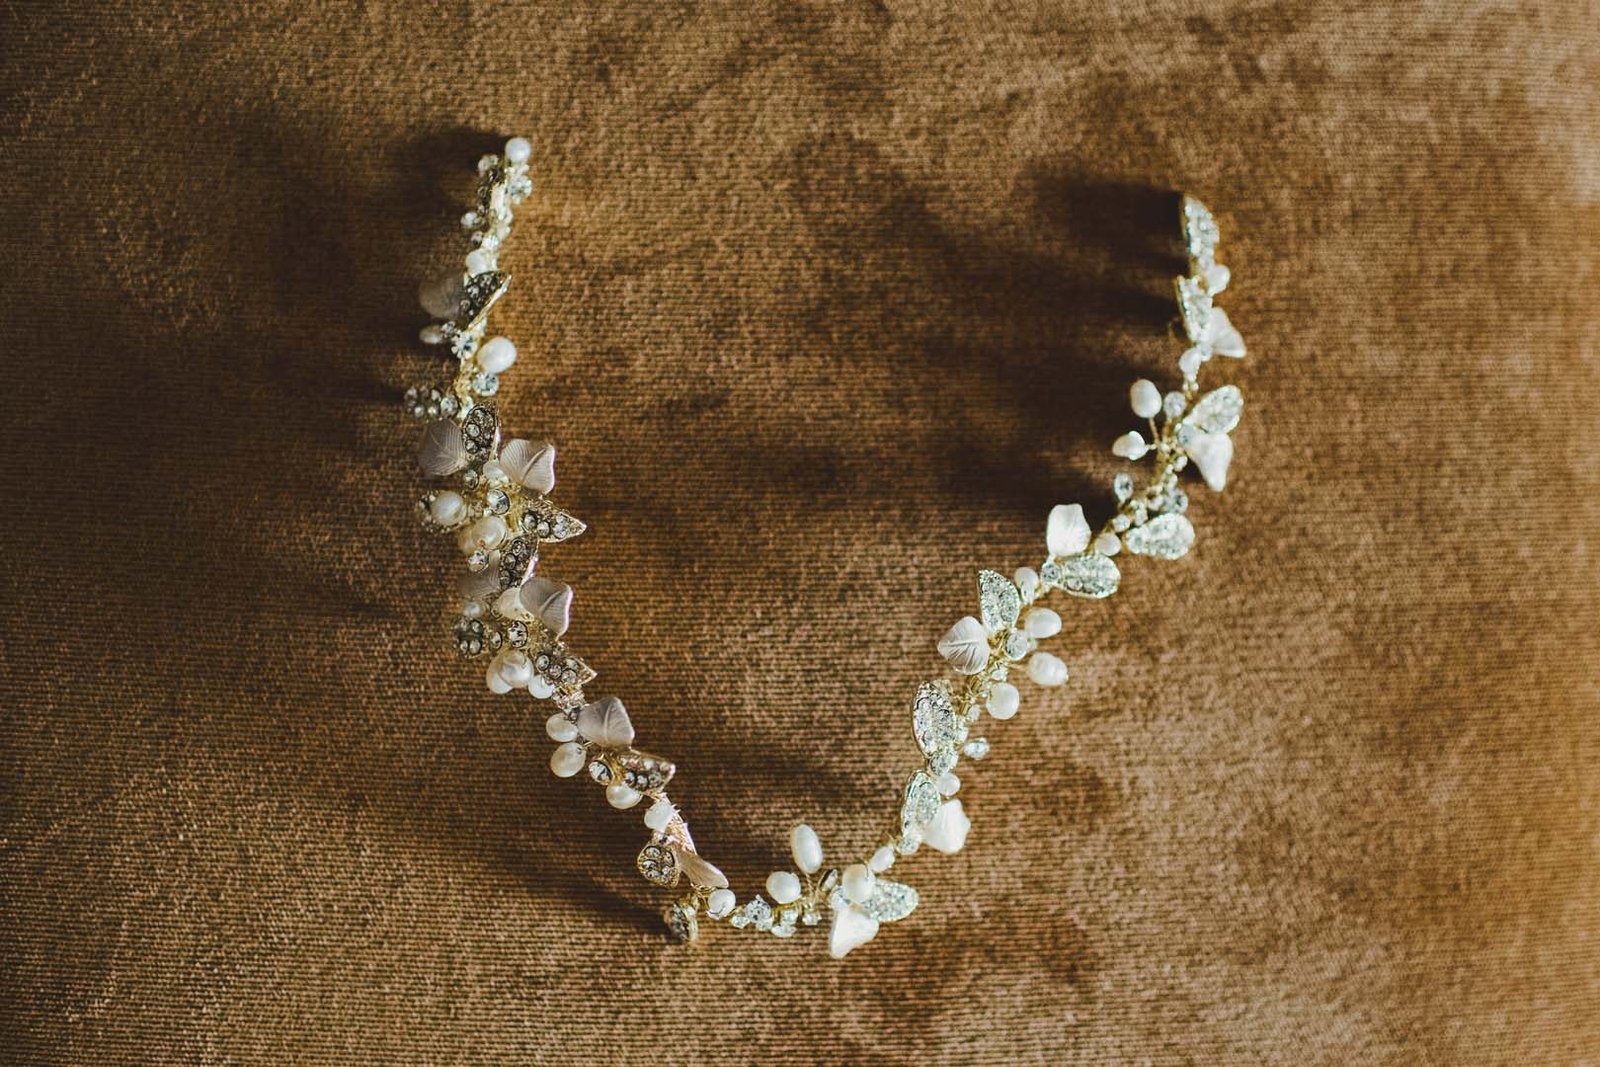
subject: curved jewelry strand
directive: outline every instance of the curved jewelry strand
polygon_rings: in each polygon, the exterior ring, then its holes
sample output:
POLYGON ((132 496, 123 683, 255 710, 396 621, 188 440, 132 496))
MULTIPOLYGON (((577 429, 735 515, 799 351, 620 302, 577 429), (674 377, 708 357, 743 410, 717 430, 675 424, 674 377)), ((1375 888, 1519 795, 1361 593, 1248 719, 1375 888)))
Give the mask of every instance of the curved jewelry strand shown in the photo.
POLYGON ((585 694, 597 673, 566 645, 574 590, 542 574, 543 550, 584 533, 586 525, 553 502, 556 449, 521 437, 505 441, 493 398, 518 352, 508 337, 487 336, 489 315, 511 281, 497 263, 517 206, 531 193, 529 141, 519 137, 479 161, 477 204, 461 218, 472 244, 463 268, 421 286, 421 302, 438 321, 422 330, 422 341, 445 349, 455 368, 450 381, 411 387, 405 401, 409 414, 425 421, 417 459, 425 476, 456 479, 456 488, 430 490, 418 504, 426 526, 453 535, 467 563, 456 585, 461 607, 452 632, 461 655, 487 658, 486 685, 496 693, 526 692, 553 705, 545 730, 556 744, 549 765, 558 777, 588 776, 619 811, 646 804, 643 820, 649 835, 635 861, 638 872, 654 885, 678 892, 663 914, 669 932, 677 940, 696 941, 702 918, 785 938, 830 916, 829 951, 837 958, 875 937, 882 923, 903 919, 919 905, 917 889, 885 876, 900 860, 926 849, 950 854, 963 848, 971 823, 960 799, 960 760, 979 761, 990 751, 983 720, 1010 720, 1020 705, 1019 674, 1041 687, 1059 687, 1069 678, 1065 662, 1038 646, 1061 632, 1061 615, 1040 603, 1052 592, 1099 600, 1118 591, 1121 552, 1171 560, 1186 555, 1196 537, 1180 475, 1191 463, 1212 490, 1224 489, 1243 397, 1231 384, 1202 393, 1198 373, 1213 356, 1244 357, 1244 341, 1214 299, 1228 284, 1229 270, 1214 258, 1220 234, 1213 216, 1198 200, 1184 195, 1179 213, 1190 269, 1174 283, 1187 341, 1178 363, 1181 386, 1165 393, 1143 378, 1130 388, 1131 409, 1148 427, 1119 436, 1111 450, 1131 462, 1152 459, 1154 468, 1142 486, 1125 470, 1112 480, 1117 510, 1098 532, 1091 530, 1078 504, 1054 506, 1046 521, 1046 557, 1036 569, 1024 565, 1010 578, 990 569, 978 572, 978 615, 960 618, 936 644, 953 675, 921 684, 911 704, 912 733, 921 758, 899 793, 898 810, 878 838, 852 862, 826 868, 820 840, 810 825, 795 825, 789 836, 795 870, 771 873, 761 893, 739 902, 721 871, 698 853, 684 817, 666 791, 678 768, 671 760, 638 748, 631 719, 619 698, 585 694))

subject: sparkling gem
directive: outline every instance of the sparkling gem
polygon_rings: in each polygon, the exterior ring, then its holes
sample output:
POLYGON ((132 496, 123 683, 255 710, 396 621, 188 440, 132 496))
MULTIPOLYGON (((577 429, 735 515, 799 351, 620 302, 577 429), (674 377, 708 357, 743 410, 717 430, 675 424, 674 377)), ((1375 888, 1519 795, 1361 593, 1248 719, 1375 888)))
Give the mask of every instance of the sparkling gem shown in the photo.
POLYGON ((1131 474, 1122 471, 1114 477, 1112 485, 1114 494, 1119 502, 1124 502, 1132 496, 1134 491, 1134 482, 1131 474))
POLYGON ((990 743, 985 737, 976 737, 967 741, 962 750, 969 759, 976 760, 981 760, 989 754, 990 748, 990 743))
POLYGON ((991 570, 981 570, 978 577, 979 583, 980 613, 983 624, 992 635, 1014 626, 1021 608, 1021 595, 1016 586, 1002 575, 991 570))
POLYGON ((919 687, 913 706, 913 730, 918 744, 925 755, 932 755, 955 744, 958 724, 947 687, 938 683, 925 683, 919 687))
POLYGON ((1120 571, 1113 561, 1097 553, 1085 553, 1057 561, 1051 561, 1041 573, 1048 584, 1074 595, 1094 599, 1101 599, 1109 596, 1117 590, 1120 580, 1120 571))
POLYGON ((1195 530, 1186 516, 1173 512, 1156 517, 1145 525, 1131 531, 1124 536, 1123 543, 1130 552, 1162 559, 1178 559, 1186 554, 1194 541, 1195 530))

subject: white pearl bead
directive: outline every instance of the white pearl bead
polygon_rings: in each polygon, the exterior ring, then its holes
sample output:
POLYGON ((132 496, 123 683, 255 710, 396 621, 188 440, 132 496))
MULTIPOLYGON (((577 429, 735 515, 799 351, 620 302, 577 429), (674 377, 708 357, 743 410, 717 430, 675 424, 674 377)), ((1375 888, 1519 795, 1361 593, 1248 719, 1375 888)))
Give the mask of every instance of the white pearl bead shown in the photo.
POLYGON ((445 343, 446 335, 442 327, 436 324, 430 324, 419 330, 419 340, 424 344, 433 346, 445 343))
POLYGON ((961 779, 952 772, 944 772, 937 781, 936 786, 940 794, 947 797, 956 795, 961 787, 961 779))
POLYGON ((583 744, 573 741, 558 746, 552 753, 550 760, 551 771, 558 777, 569 778, 577 774, 586 764, 586 754, 583 744))
POLYGON ((475 358, 481 369, 490 373, 499 374, 513 366, 517 358, 517 350, 515 345, 508 337, 496 336, 484 342, 477 351, 475 358))
POLYGON ((1130 387, 1130 397, 1132 409, 1136 415, 1142 418, 1153 418, 1160 412, 1162 404, 1162 395, 1153 382, 1145 379, 1139 379, 1130 387))
POLYGON ((1019 690, 1013 685, 1007 682, 1002 682, 995 685, 991 691, 987 706, 988 713, 997 720, 1007 720, 1014 716, 1018 709, 1020 698, 1019 690))
POLYGON ((453 491, 445 491, 440 493, 430 502, 429 509, 430 516, 434 522, 443 527, 452 527, 463 521, 467 514, 467 503, 461 495, 453 491))
POLYGON ((621 782, 614 782, 606 787, 606 798, 609 804, 618 810, 626 810, 638 804, 642 798, 642 794, 631 787, 621 782))
POLYGON ((873 872, 881 874, 892 867, 896 858, 896 853, 892 846, 885 845, 876 850, 868 862, 869 867, 873 872))
POLYGON ((1039 607, 1030 610, 1024 620, 1024 629, 1030 636, 1040 640, 1052 637, 1062 630, 1062 620, 1058 613, 1051 609, 1039 607))
POLYGON ((1047 652, 1036 652, 1029 660, 1027 669, 1030 678, 1037 684, 1044 687, 1053 687, 1063 685, 1068 680, 1068 670, 1064 662, 1057 657, 1047 652))
POLYGON ((675 806, 665 799, 658 799, 647 810, 644 816, 644 823, 650 830, 660 833, 665 831, 677 814, 675 806))
POLYGON ((805 874, 815 874, 820 868, 823 861, 823 851, 817 834, 809 825, 802 823, 795 826, 791 833, 791 851, 797 867, 805 874))
POLYGON ((1131 460, 1138 460, 1146 454, 1148 448, 1142 436, 1136 431, 1130 431, 1116 439, 1112 446, 1112 452, 1117 456, 1131 460))
POLYGON ((875 874, 864 864, 858 863, 847 866, 843 872, 841 884, 846 897, 855 904, 865 903, 871 896, 876 880, 875 874))
POLYGON ((778 871, 770 874, 766 881, 766 889, 775 902, 781 905, 792 903, 801 897, 802 889, 800 879, 793 872, 778 871))
POLYGON ((499 515, 488 515, 480 519, 473 527, 473 539, 476 547, 491 550, 499 546, 507 535, 508 530, 505 522, 499 515))
POLYGON ((549 717, 546 722, 546 732, 551 739, 560 742, 567 742, 575 740, 578 734, 575 724, 563 714, 557 713, 549 717))
POLYGON ((732 911, 736 903, 736 896, 730 889, 722 888, 713 891, 707 898, 707 913, 714 918, 723 918, 732 911))
POLYGON ((549 699, 555 692, 553 684, 547 679, 541 675, 536 675, 530 679, 528 686, 529 693, 537 699, 549 699))
POLYGON ((465 258, 465 266, 468 274, 473 275, 484 273, 492 269, 494 264, 489 256, 480 249, 471 252, 465 258))
POLYGON ((1096 553, 1108 557, 1114 556, 1121 551, 1121 541, 1117 534, 1108 531, 1099 535, 1094 542, 1094 549, 1096 553))
POLYGON ((492 662, 486 671, 486 684, 490 691, 498 695, 508 694, 512 688, 501 676, 496 666, 492 662))
POLYGON ((531 142, 525 137, 518 136, 510 139, 506 142, 504 151, 506 159, 513 164, 518 164, 527 162, 531 154, 531 142))
POLYGON ((1031 603, 1036 597, 1039 588, 1040 578, 1037 572, 1031 567, 1022 567, 1015 572, 1014 580, 1025 603, 1031 603))
POLYGON ((525 653, 517 649, 506 649, 498 653, 491 662, 502 681, 512 688, 520 688, 526 686, 532 675, 532 662, 525 653))

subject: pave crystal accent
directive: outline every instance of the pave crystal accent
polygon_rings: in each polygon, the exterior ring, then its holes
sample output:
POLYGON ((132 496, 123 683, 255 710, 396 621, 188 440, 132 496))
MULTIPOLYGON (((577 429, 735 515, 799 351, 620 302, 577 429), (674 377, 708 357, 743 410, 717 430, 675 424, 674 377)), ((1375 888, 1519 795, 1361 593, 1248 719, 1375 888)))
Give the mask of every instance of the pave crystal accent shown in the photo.
POLYGON ((1225 385, 1202 396, 1195 403, 1178 429, 1181 434, 1187 426, 1204 433, 1229 433, 1238 426, 1242 415, 1243 399, 1241 391, 1234 385, 1225 385))
POLYGON ((979 599, 981 620, 991 634, 1000 633, 1015 625, 1022 606, 1020 593, 1015 585, 999 573, 989 570, 981 570, 979 574, 979 599))
POLYGON ((649 881, 661 887, 670 888, 676 885, 681 875, 676 855, 673 850, 664 843, 657 841, 652 841, 644 846, 636 858, 636 866, 641 875, 649 881))
POLYGON ((875 880, 872 894, 859 907, 870 917, 882 922, 898 921, 910 915, 920 901, 920 895, 916 889, 906 884, 895 882, 880 877, 875 880))
POLYGON ((1104 599, 1117 591, 1120 583, 1120 570, 1112 559, 1094 552, 1089 552, 1057 560, 1047 561, 1041 569, 1041 577, 1046 584, 1076 596, 1092 599, 1104 599))
POLYGON ((1194 541, 1195 531, 1190 520, 1184 515, 1175 512, 1161 515, 1151 520, 1145 525, 1132 530, 1123 536, 1123 543, 1130 552, 1161 559, 1174 560, 1186 555, 1194 541))
POLYGON ((918 690, 913 706, 913 730, 920 749, 930 757, 957 744, 960 724, 951 701, 948 687, 939 683, 924 683, 918 690))

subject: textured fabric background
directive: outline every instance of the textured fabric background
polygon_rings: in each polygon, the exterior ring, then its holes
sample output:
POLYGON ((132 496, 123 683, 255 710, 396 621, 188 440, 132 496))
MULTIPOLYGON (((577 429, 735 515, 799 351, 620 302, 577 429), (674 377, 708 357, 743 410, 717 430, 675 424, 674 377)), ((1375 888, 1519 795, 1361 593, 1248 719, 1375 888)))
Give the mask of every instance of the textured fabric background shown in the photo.
POLYGON ((1600 1062, 1600 601, 1594 436, 1600 377, 1600 11, 1591 3, 815 4, 404 4, 4 5, 5 471, 0 1060, 19 1064, 986 1063, 1591 1064, 1600 1062), (425 376, 415 282, 459 255, 459 184, 479 152, 522 130, 534 136, 540 193, 521 217, 501 324, 524 348, 502 402, 511 424, 562 446, 560 496, 593 530, 546 561, 579 591, 573 636, 658 750, 674 757, 698 841, 747 895, 786 855, 786 827, 806 816, 836 855, 867 843, 890 814, 911 746, 906 708, 944 626, 972 607, 974 570, 1036 560, 1049 505, 1075 499, 1103 517, 1129 380, 1172 368, 1173 190, 1190 188, 1217 207, 1236 284, 1225 300, 1254 354, 1224 369, 1250 397, 1228 493, 1194 492, 1200 544, 1183 563, 1134 562, 1114 601, 1067 605, 1068 689, 1027 701, 962 791, 976 826, 963 853, 906 867, 925 904, 840 965, 820 939, 733 938, 720 928, 692 950, 662 944, 654 894, 630 870, 644 830, 583 784, 552 779, 537 707, 491 696, 446 646, 446 543, 420 532, 401 385, 425 376))

